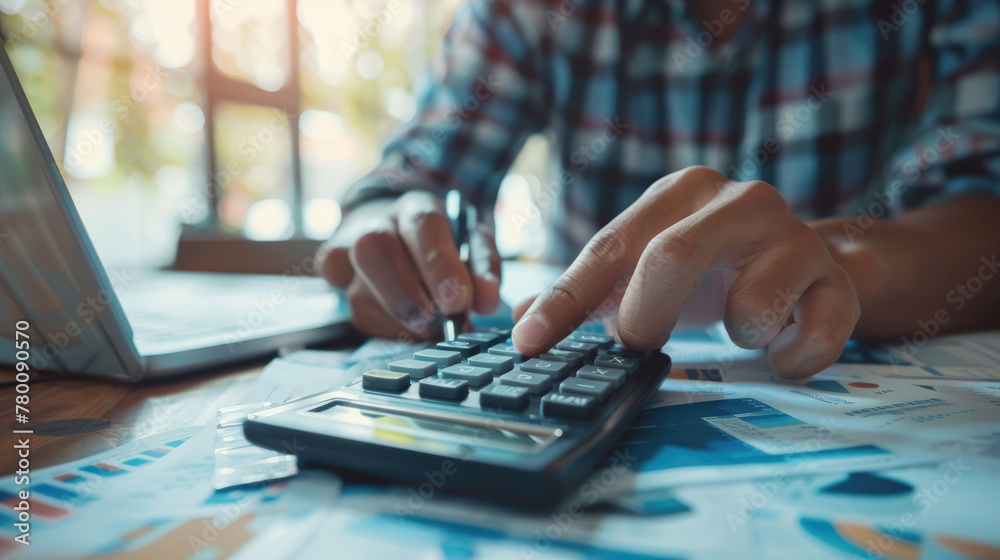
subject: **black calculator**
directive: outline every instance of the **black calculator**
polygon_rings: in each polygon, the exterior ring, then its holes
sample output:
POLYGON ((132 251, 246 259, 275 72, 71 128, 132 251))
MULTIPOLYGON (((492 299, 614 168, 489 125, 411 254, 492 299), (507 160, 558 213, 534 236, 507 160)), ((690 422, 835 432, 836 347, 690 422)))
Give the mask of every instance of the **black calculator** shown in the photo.
POLYGON ((418 485, 423 493, 444 492, 481 497, 530 508, 550 507, 585 480, 668 374, 671 359, 661 352, 643 353, 629 350, 604 334, 577 331, 538 358, 524 357, 512 347, 508 331, 469 332, 373 370, 338 389, 307 397, 250 414, 244 426, 246 438, 257 445, 297 455, 306 461, 418 485))

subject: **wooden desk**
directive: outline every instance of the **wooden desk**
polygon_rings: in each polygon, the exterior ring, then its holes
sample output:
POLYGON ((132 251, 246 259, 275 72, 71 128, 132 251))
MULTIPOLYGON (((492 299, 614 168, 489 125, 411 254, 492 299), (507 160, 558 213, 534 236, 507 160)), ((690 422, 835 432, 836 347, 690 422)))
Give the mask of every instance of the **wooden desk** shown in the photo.
MULTIPOLYGON (((213 421, 219 408, 236 403, 259 375, 267 360, 252 365, 209 373, 135 384, 86 378, 59 377, 49 380, 30 383, 29 426, 37 432, 31 437, 31 469, 35 470, 105 451, 137 439, 177 428, 207 424, 213 421)), ((12 430, 26 428, 14 420, 14 387, 4 387, 1 392, 5 410, 2 425, 9 441, 13 438, 12 430)), ((5 476, 17 470, 17 459, 10 444, 4 442, 0 474, 5 476)), ((4 367, 0 372, 0 383, 14 382, 14 371, 4 367)))

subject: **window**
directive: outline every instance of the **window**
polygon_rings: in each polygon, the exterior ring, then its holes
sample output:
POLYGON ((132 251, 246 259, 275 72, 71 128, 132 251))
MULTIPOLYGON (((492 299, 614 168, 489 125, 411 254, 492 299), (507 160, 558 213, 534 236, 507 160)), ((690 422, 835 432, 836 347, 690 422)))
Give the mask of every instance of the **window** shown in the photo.
MULTIPOLYGON (((339 195, 376 162, 384 136, 416 113, 415 89, 462 0, 92 0, 88 2, 0 0, 0 31, 52 151, 104 261, 137 264, 168 264, 179 235, 235 235, 257 240, 328 237, 340 220, 339 195)), ((545 166, 539 157, 520 157, 518 174, 504 186, 508 207, 531 203, 520 199, 545 166)), ((515 255, 539 244, 519 241, 532 238, 519 222, 518 231, 500 237, 506 253, 515 255)))

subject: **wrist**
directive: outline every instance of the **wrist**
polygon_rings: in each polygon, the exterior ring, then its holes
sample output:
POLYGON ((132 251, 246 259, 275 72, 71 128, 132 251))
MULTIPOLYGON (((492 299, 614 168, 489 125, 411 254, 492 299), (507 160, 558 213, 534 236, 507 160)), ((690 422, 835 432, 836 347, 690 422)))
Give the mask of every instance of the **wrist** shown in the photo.
POLYGON ((832 257, 845 271, 851 279, 863 308, 864 302, 872 300, 885 292, 886 286, 890 284, 888 276, 892 268, 878 249, 879 245, 877 238, 883 237, 884 222, 872 220, 868 228, 862 229, 856 218, 839 217, 816 221, 809 224, 821 237, 832 257))

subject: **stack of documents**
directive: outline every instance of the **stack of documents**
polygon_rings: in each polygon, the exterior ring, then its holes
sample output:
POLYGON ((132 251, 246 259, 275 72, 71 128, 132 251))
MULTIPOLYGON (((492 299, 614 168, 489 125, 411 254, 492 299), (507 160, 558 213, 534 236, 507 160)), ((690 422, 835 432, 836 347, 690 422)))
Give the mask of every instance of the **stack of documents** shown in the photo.
MULTIPOLYGON (((28 558, 407 558, 477 558, 566 559, 594 558, 779 559, 873 558, 914 559, 1000 558, 1000 534, 995 503, 1000 493, 1000 332, 939 338, 918 349, 850 345, 838 364, 811 378, 794 382, 778 378, 758 353, 736 348, 718 325, 702 332, 677 333, 665 349, 676 364, 656 396, 589 480, 549 512, 531 513, 443 493, 427 496, 402 486, 346 484, 333 472, 308 469, 280 480, 239 479, 241 459, 251 477, 270 461, 286 474, 289 454, 263 454, 234 435, 224 413, 217 425, 161 435, 91 458, 32 474, 35 518, 30 548, 12 544, 11 484, 0 485, 3 524, 0 554, 28 558)), ((273 361, 239 405, 283 401, 339 386, 369 368, 413 352, 414 346, 374 340, 350 355, 305 350, 273 361)))

